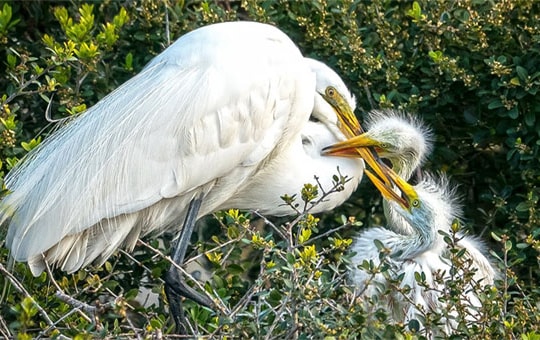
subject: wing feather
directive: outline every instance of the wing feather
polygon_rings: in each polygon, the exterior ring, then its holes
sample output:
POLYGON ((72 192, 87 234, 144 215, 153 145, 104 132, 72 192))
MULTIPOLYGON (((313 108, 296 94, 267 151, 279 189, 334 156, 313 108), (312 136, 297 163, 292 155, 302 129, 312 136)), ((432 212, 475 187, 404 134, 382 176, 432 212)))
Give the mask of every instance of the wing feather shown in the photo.
MULTIPOLYGON (((7 243, 17 261, 34 260, 36 255, 46 251, 63 239, 80 233, 108 219, 115 219, 107 228, 123 228, 119 216, 149 209, 162 200, 184 195, 222 177, 236 173, 239 166, 252 170, 289 137, 300 131, 297 121, 306 121, 312 108, 315 80, 297 48, 282 32, 268 25, 249 23, 230 23, 210 26, 187 34, 149 63, 144 70, 51 136, 10 173, 5 183, 12 192, 2 203, 2 221, 9 220, 7 243)), ((90 260, 83 254, 66 260, 65 266, 73 269, 90 260)), ((99 257, 100 250, 95 248, 88 253, 99 257)), ((67 250, 63 249, 58 254, 59 262, 67 250)), ((123 241, 116 239, 109 242, 116 246, 123 241)), ((132 228, 140 222, 131 222, 125 228, 132 228)), ((129 230, 119 231, 123 238, 129 230)), ((237 178, 239 185, 246 178, 237 178)))

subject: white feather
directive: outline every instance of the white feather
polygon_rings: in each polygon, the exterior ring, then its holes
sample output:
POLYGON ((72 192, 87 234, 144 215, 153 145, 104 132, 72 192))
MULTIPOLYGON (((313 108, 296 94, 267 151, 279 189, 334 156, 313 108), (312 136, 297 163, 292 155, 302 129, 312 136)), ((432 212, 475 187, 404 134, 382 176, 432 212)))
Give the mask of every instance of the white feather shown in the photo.
MULTIPOLYGON (((414 187, 420 202, 420 207, 412 208, 412 212, 408 212, 395 202, 389 202, 389 208, 401 215, 403 221, 408 224, 407 228, 396 228, 392 230, 380 227, 367 230, 357 236, 351 250, 356 253, 351 260, 356 266, 366 261, 372 261, 376 267, 381 264, 380 251, 375 244, 376 239, 391 251, 387 258, 390 268, 386 274, 394 281, 401 277, 400 288, 409 287, 410 291, 406 294, 392 290, 386 275, 380 273, 374 275, 363 269, 355 268, 350 274, 351 281, 356 285, 365 299, 377 294, 381 306, 392 306, 389 311, 394 320, 406 323, 412 319, 420 320, 425 313, 440 312, 446 309, 446 304, 439 300, 444 284, 435 280, 435 275, 441 275, 443 282, 453 279, 464 279, 458 275, 452 276, 449 250, 440 231, 450 234, 453 221, 461 215, 461 209, 457 204, 457 194, 454 186, 450 185, 446 177, 440 173, 437 177, 426 173, 423 180, 414 187), (415 273, 423 273, 426 278, 427 288, 416 280, 415 273), (391 289, 390 295, 385 291, 391 289)), ((465 292, 460 296, 462 303, 469 307, 470 321, 477 316, 476 308, 482 305, 473 288, 474 282, 479 282, 481 286, 493 284, 496 277, 496 271, 484 253, 484 248, 479 241, 467 237, 457 241, 456 248, 465 248, 466 252, 464 256, 472 260, 471 269, 476 271, 472 282, 468 284, 465 292)), ((450 332, 455 326, 452 320, 445 320, 445 333, 450 332)))
POLYGON ((219 208, 247 207, 278 214, 284 213, 283 208, 276 208, 276 197, 285 193, 272 191, 272 197, 260 191, 276 182, 280 190, 291 183, 281 180, 279 173, 286 173, 289 166, 296 177, 293 190, 297 190, 315 174, 331 177, 341 165, 355 179, 348 190, 325 205, 329 209, 344 201, 356 187, 362 175, 362 162, 358 160, 306 158, 301 146, 303 135, 312 135, 307 126, 309 116, 316 109, 328 117, 327 128, 320 131, 323 140, 333 143, 344 137, 337 130, 335 113, 330 107, 317 105, 317 77, 338 82, 335 86, 343 91, 354 107, 354 102, 342 81, 328 67, 315 70, 313 61, 303 58, 298 49, 286 35, 272 26, 256 23, 239 22, 211 25, 186 34, 148 64, 144 70, 48 138, 7 176, 6 185, 12 193, 2 201, 0 222, 10 224, 6 244, 16 261, 28 261, 35 276, 43 270, 45 260, 71 273, 95 260, 102 262, 120 246, 131 248, 139 236, 180 228, 188 203, 199 193, 206 194, 199 215, 205 215, 219 208), (303 152, 300 157, 286 159, 277 156, 290 153, 294 149, 303 152), (304 160, 307 167, 300 169, 295 158, 304 160), (320 166, 326 170, 310 171, 312 165, 320 166), (249 192, 252 186, 260 192, 249 192), (253 182, 253 178, 265 179, 253 182))

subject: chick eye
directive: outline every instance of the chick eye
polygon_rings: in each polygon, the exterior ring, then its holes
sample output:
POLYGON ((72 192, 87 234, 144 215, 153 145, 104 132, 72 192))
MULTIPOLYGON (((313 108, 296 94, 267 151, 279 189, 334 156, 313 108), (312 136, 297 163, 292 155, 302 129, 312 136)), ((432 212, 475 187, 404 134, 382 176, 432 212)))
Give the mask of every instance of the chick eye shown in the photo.
POLYGON ((334 97, 336 94, 336 89, 334 87, 330 86, 328 87, 327 87, 325 91, 327 96, 332 97, 334 97))

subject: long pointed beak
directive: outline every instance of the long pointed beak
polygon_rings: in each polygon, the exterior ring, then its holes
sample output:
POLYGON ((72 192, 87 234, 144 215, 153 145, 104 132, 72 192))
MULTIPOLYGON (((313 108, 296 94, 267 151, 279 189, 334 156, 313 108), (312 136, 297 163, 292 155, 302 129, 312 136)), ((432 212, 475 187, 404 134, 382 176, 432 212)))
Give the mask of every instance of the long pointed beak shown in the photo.
POLYGON ((378 147, 379 143, 375 140, 369 137, 367 133, 364 133, 359 135, 351 137, 347 140, 336 143, 326 147, 322 150, 324 155, 338 155, 347 157, 357 157, 358 154, 357 149, 360 148, 375 147, 374 148, 378 147))
POLYGON ((360 156, 387 185, 391 185, 390 181, 387 177, 385 167, 381 167, 384 165, 374 150, 374 146, 377 145, 377 142, 367 137, 365 133, 360 135, 353 137, 341 142, 323 148, 322 153, 324 155, 330 155, 335 156, 357 158, 360 156))
POLYGON ((418 207, 419 202, 420 203, 418 195, 414 187, 405 180, 395 173, 392 169, 385 165, 386 173, 395 185, 401 192, 402 198, 408 202, 409 210, 414 207, 418 207))
POLYGON ((382 163, 373 148, 369 148, 344 147, 334 153, 330 150, 326 152, 327 149, 340 144, 345 143, 346 147, 351 140, 356 144, 355 138, 364 134, 364 131, 350 106, 343 96, 334 89, 331 96, 327 93, 321 93, 321 95, 334 109, 338 118, 340 130, 348 140, 323 149, 323 155, 330 155, 344 157, 352 157, 357 158, 360 156, 377 174, 381 178, 388 184, 390 183, 381 166, 382 163), (354 153, 349 149, 354 148, 354 153))
POLYGON ((398 203, 404 209, 410 212, 412 208, 417 206, 419 201, 418 199, 418 195, 413 186, 408 183, 400 177, 391 169, 384 165, 386 173, 391 180, 399 190, 401 193, 401 197, 392 186, 385 183, 378 178, 366 168, 365 172, 368 177, 376 187, 387 200, 392 200, 398 203))
POLYGON ((387 186, 387 184, 383 182, 370 171, 366 168, 365 173, 371 181, 383 196, 386 199, 390 201, 393 200, 400 204, 405 210, 409 210, 410 207, 407 200, 403 198, 394 191, 391 187, 387 186))
POLYGON ((342 132, 346 138, 351 138, 358 135, 362 134, 364 132, 361 126, 352 109, 348 103, 342 95, 335 90, 334 89, 331 96, 325 93, 320 93, 323 98, 333 107, 336 112, 338 119, 339 123, 339 127, 342 132))

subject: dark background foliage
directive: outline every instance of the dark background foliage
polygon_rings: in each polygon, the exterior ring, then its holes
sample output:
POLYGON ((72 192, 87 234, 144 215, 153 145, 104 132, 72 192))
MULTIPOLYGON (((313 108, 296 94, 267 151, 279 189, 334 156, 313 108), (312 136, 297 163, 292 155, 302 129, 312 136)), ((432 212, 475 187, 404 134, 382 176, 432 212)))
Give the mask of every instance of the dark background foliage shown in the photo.
MULTIPOLYGON (((197 27, 220 21, 249 20, 272 23, 282 29, 297 43, 304 54, 326 62, 340 74, 357 98, 359 119, 372 108, 391 107, 416 113, 431 127, 436 135, 435 148, 425 168, 449 173, 463 195, 465 228, 485 240, 498 258, 498 264, 508 275, 498 288, 506 308, 490 310, 494 319, 505 322, 482 335, 538 336, 538 304, 540 212, 538 206, 540 175, 540 67, 540 2, 527 0, 393 1, 185 1, 0 1, 0 179, 17 161, 55 129, 45 118, 49 99, 53 118, 69 117, 89 107, 139 71, 152 58, 182 34, 197 27)), ((51 296, 56 290, 47 274, 34 279, 22 264, 16 265, 12 281, 5 274, 0 328, 3 335, 70 335, 153 334, 171 331, 163 301, 148 309, 131 304, 141 284, 160 294, 163 285, 159 279, 170 263, 149 245, 167 252, 169 237, 140 245, 132 257, 124 252, 111 259, 105 267, 70 275, 54 272, 54 281, 68 294, 88 303, 100 298, 102 305, 113 302, 114 308, 103 308, 100 327, 73 311, 73 306, 51 296), (38 305, 55 321, 70 313, 60 325, 48 323, 38 305), (28 293, 8 287, 15 279, 28 293)), ((260 263, 284 243, 272 243, 272 229, 267 225, 253 231, 246 228, 253 216, 224 212, 202 224, 195 251, 202 252, 220 245, 220 250, 207 252, 206 261, 216 273, 206 288, 217 292, 232 306, 242 300, 252 283, 273 282, 281 271, 264 271, 260 263), (250 275, 240 275, 251 268, 250 275)), ((305 216, 299 230, 309 229, 320 234, 344 224, 351 215, 359 222, 332 235, 317 240, 317 255, 337 261, 335 271, 323 271, 323 277, 342 277, 346 259, 341 259, 346 247, 339 243, 364 226, 382 223, 379 196, 369 185, 365 186, 338 210, 324 215, 315 227, 305 216)), ((322 312, 313 329, 304 324, 305 333, 350 336, 354 334, 391 335, 406 333, 402 326, 380 326, 385 322, 368 324, 366 313, 337 313, 334 309, 332 317, 322 312), (350 325, 337 318, 348 314, 350 325), (345 333, 353 324, 358 333, 345 333)), ((246 336, 284 336, 272 318, 267 329, 247 318, 223 328, 223 320, 210 311, 193 305, 188 313, 200 325, 199 334, 242 334, 246 336)), ((329 293, 312 293, 318 298, 347 303, 345 288, 329 293)), ((281 301, 285 287, 271 291, 270 300, 281 301)), ((7 267, 8 251, 1 249, 1 263, 7 267)), ((319 264, 303 273, 308 276, 317 272, 319 264)), ((307 245, 297 256, 309 258, 307 245)), ((335 287, 331 279, 317 289, 335 287)), ((275 262, 279 269, 290 264, 275 262)))

